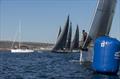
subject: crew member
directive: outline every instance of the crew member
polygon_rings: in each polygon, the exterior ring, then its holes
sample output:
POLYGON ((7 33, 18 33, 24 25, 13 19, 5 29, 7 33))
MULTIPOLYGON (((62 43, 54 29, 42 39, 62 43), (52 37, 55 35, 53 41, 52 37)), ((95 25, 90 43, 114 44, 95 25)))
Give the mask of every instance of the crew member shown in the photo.
POLYGON ((87 37, 87 32, 84 31, 86 30, 82 30, 83 37, 83 41, 84 43, 87 37))

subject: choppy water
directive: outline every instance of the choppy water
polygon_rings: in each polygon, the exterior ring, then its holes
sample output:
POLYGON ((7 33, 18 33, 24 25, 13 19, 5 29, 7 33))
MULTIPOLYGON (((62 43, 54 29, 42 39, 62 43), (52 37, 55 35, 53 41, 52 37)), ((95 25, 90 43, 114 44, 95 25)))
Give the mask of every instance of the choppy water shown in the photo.
POLYGON ((120 79, 120 73, 119 71, 118 76, 111 76, 96 74, 95 75, 90 67, 91 66, 80 65, 80 63, 78 62, 72 62, 72 60, 78 60, 79 58, 79 53, 62 54, 58 53, 41 52, 37 53, 38 52, 26 54, 21 54, 5 52, 1 52, 0 55, 0 79, 120 79))

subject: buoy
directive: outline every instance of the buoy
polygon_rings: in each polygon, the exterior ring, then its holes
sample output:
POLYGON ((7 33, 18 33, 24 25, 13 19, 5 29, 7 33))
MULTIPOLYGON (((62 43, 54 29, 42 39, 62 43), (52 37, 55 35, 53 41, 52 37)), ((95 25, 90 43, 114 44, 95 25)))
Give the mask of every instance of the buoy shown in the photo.
POLYGON ((96 70, 94 71, 102 73, 106 74, 110 74, 108 73, 112 74, 116 74, 117 73, 119 69, 119 65, 120 51, 120 41, 116 40, 118 39, 107 37, 109 36, 101 36, 103 37, 98 37, 100 38, 96 39, 94 46, 94 50, 93 61, 92 66, 93 70, 96 70))

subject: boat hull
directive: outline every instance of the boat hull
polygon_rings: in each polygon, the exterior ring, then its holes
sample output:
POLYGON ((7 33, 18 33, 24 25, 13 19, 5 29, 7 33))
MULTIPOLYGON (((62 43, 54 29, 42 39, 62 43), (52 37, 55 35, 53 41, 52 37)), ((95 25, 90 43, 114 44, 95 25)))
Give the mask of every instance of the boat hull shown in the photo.
POLYGON ((26 49, 11 49, 11 53, 30 53, 34 52, 34 50, 26 49))

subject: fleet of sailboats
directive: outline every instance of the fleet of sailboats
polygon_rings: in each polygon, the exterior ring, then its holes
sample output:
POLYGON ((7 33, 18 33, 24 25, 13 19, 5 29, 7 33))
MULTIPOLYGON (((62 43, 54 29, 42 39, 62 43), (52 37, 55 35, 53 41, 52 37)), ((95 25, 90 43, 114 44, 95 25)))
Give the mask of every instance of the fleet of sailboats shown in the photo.
MULTIPOLYGON (((82 47, 83 50, 87 49, 87 47, 90 43, 92 41, 94 42, 96 38, 104 35, 109 35, 110 30, 111 28, 113 17, 115 12, 115 8, 116 6, 117 0, 99 0, 97 6, 94 17, 93 22, 92 22, 90 30, 86 39, 85 42, 81 43, 83 44, 82 47)), ((66 23, 63 30, 61 32, 58 38, 56 43, 53 48, 52 51, 60 51, 58 52, 63 51, 64 53, 67 49, 67 52, 69 48, 68 47, 72 48, 70 49, 72 50, 76 49, 80 50, 79 43, 79 30, 78 25, 76 31, 75 36, 72 42, 71 41, 72 34, 70 34, 71 30, 71 26, 69 26, 69 15, 66 22, 66 23), (68 43, 70 44, 67 44, 68 43)))
MULTIPOLYGON (((109 33, 111 28, 113 17, 115 12, 115 8, 116 6, 117 0, 99 0, 97 6, 97 8, 96 8, 93 21, 92 21, 90 30, 86 39, 82 46, 83 51, 85 49, 87 49, 87 47, 90 43, 92 41, 94 42, 96 38, 104 35, 109 35, 109 33)), ((61 27, 60 27, 58 35, 57 40, 53 48, 52 47, 52 51, 57 52, 73 52, 73 50, 80 50, 79 39, 79 28, 77 24, 77 26, 74 38, 73 37, 73 41, 71 41, 72 39, 72 23, 70 23, 69 16, 68 14, 67 20, 63 29, 61 31, 61 27)), ((19 39, 19 44, 17 48, 15 49, 12 48, 11 51, 12 53, 16 52, 17 54, 17 52, 22 53, 34 52, 34 50, 28 49, 21 49, 21 40, 20 42, 21 36, 19 39)), ((19 35, 20 37, 21 29, 21 22, 19 22, 19 35)))
POLYGON ((66 22, 66 23, 63 30, 61 31, 60 32, 61 28, 60 29, 58 34, 59 36, 56 43, 53 48, 52 51, 57 52, 73 52, 73 50, 80 50, 79 47, 79 28, 77 24, 77 27, 76 32, 72 43, 71 39, 72 41, 72 24, 73 23, 69 22, 69 15, 66 22))

